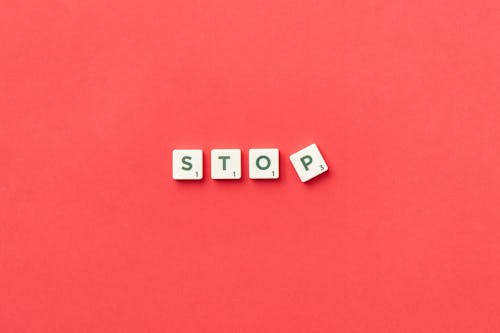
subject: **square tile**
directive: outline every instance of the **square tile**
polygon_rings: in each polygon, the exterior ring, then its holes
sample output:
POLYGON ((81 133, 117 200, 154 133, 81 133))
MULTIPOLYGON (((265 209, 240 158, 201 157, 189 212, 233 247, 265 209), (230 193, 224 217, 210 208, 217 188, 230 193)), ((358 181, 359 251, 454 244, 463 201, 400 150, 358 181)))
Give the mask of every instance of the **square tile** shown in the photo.
POLYGON ((279 150, 275 148, 267 148, 265 149, 249 149, 249 177, 252 179, 279 179, 279 150))
POLYGON ((291 155, 290 159, 301 181, 305 182, 327 171, 328 167, 321 154, 316 144, 312 144, 307 147, 291 155))
POLYGON ((203 177, 203 154, 202 150, 198 149, 174 149, 172 153, 172 173, 173 179, 178 180, 201 180, 203 177))
POLYGON ((241 179, 241 149, 212 149, 211 154, 211 175, 212 179, 241 179))

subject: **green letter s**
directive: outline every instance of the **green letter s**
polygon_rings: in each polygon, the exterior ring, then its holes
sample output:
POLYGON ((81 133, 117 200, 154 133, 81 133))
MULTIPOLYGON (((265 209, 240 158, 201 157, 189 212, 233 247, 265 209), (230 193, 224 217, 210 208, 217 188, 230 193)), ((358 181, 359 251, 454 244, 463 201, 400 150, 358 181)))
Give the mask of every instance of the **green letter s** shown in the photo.
POLYGON ((184 165, 187 165, 182 167, 182 170, 186 170, 187 171, 192 169, 192 163, 187 160, 191 160, 193 158, 190 156, 183 156, 181 160, 184 165))

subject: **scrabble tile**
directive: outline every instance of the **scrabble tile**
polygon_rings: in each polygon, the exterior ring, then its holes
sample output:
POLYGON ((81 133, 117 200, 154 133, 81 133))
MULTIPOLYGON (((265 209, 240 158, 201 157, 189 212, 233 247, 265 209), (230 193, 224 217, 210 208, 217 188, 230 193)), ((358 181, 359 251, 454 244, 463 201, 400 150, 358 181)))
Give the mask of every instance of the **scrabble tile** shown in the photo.
POLYGON ((173 179, 178 180, 201 180, 203 177, 203 154, 202 150, 196 149, 174 149, 172 153, 172 173, 173 179))
POLYGON ((211 175, 212 179, 241 179, 241 149, 212 149, 211 154, 211 175))
POLYGON ((279 178, 279 150, 275 148, 271 148, 267 149, 249 149, 249 177, 252 179, 275 179, 279 178))
POLYGON ((291 155, 290 159, 301 181, 305 182, 327 171, 328 167, 325 162, 316 144, 312 144, 307 147, 291 155))

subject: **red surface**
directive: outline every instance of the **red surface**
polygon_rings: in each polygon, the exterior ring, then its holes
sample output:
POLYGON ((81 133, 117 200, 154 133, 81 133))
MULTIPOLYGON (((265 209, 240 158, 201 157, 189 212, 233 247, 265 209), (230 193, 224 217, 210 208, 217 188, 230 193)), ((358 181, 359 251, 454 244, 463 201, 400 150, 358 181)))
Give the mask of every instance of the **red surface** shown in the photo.
POLYGON ((500 148, 500 5, 498 0, 468 1, 302 1, 292 0, 222 1, 110 1, 1 1, 0 11, 0 332, 496 332, 500 332, 500 148), (208 150, 219 146, 244 149, 244 178, 240 181, 172 182, 170 149, 183 147, 208 150), (300 183, 287 158, 289 154, 313 142, 317 142, 332 170, 309 184, 300 183), (281 149, 282 177, 278 182, 248 180, 247 148, 265 146, 281 149))

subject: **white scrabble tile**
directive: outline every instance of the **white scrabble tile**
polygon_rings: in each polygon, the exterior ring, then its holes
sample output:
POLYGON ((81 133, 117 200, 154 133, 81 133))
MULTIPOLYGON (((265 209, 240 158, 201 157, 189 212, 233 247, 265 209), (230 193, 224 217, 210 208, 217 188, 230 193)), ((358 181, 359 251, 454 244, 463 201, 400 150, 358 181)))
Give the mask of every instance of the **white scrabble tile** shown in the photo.
POLYGON ((305 182, 327 171, 328 167, 323 158, 316 144, 312 144, 307 147, 291 155, 290 159, 301 181, 305 182))
POLYGON ((249 177, 252 179, 279 179, 279 150, 275 148, 269 148, 267 149, 249 149, 249 177))
POLYGON ((212 149, 211 154, 211 175, 212 179, 241 179, 241 149, 212 149))
POLYGON ((173 179, 178 180, 201 180, 203 177, 203 154, 202 150, 198 149, 174 149, 172 153, 172 171, 173 179))

